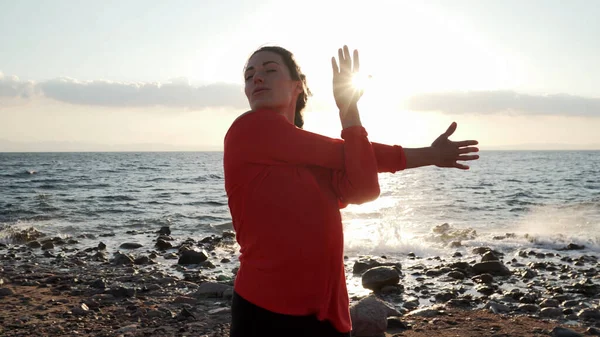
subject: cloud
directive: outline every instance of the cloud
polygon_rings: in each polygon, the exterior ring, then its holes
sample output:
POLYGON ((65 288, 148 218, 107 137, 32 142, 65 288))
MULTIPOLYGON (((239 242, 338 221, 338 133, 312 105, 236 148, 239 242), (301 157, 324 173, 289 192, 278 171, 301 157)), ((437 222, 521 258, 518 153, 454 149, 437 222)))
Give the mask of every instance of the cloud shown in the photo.
POLYGON ((512 91, 473 91, 467 92, 427 93, 412 96, 408 101, 408 109, 416 111, 439 111, 452 114, 463 114, 478 113, 482 114, 511 113, 520 113, 530 115, 548 115, 600 117, 600 98, 589 98, 565 94, 543 95, 532 95, 519 93, 512 91))
POLYGON ((0 97, 7 97, 28 98, 34 95, 36 90, 34 82, 29 81, 21 81, 18 77, 14 76, 6 76, 0 71, 0 97))
POLYGON ((186 78, 177 78, 164 83, 126 83, 101 80, 87 81, 81 81, 71 78, 59 78, 38 83, 19 80, 17 76, 8 77, 0 73, 0 97, 16 97, 29 98, 35 95, 43 95, 58 101, 73 104, 94 106, 117 107, 144 107, 157 106, 194 109, 201 109, 211 107, 247 108, 248 104, 240 85, 219 83, 202 86, 192 86, 186 78))
POLYGON ((45 96, 63 102, 75 104, 115 107, 137 107, 160 106, 195 109, 211 107, 224 107, 243 108, 247 106, 247 102, 240 86, 231 84, 213 84, 197 87, 191 86, 186 79, 177 79, 164 83, 124 83, 99 80, 84 82, 69 78, 59 78, 38 84, 45 96))

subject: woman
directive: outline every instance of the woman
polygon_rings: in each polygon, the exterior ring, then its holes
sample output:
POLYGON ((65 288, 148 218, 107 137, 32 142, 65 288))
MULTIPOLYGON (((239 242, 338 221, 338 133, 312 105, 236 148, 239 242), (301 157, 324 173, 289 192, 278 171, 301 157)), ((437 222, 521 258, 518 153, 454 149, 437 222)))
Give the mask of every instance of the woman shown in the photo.
POLYGON ((428 148, 410 149, 369 142, 366 130, 361 124, 357 103, 363 93, 352 89, 352 76, 359 71, 359 58, 357 50, 352 56, 345 45, 338 53, 339 63, 332 57, 333 89, 342 127, 341 139, 334 139, 302 130, 303 122, 302 115, 309 93, 305 78, 290 52, 280 47, 263 47, 252 54, 245 69, 245 90, 251 109, 232 124, 225 137, 224 161, 225 183, 234 227, 240 247, 240 267, 236 278, 232 310, 231 336, 350 336, 351 326, 343 260, 343 235, 340 209, 351 203, 359 204, 374 200, 379 196, 378 172, 394 172, 408 168, 430 165, 445 167, 469 168, 456 161, 478 159, 477 155, 466 155, 477 150, 476 141, 452 142, 447 139, 456 129, 455 123, 428 148))

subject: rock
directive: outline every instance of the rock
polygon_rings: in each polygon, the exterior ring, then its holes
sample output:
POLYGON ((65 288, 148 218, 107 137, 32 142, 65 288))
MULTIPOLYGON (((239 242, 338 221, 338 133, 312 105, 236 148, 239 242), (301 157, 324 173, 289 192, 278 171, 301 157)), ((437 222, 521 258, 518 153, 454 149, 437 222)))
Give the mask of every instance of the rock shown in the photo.
POLYGON ((502 262, 498 261, 484 261, 486 262, 477 263, 472 267, 475 274, 481 274, 488 273, 492 275, 507 276, 512 275, 508 269, 502 262))
POLYGON ((187 304, 194 305, 198 304, 198 300, 192 297, 184 296, 177 296, 173 301, 173 303, 179 304, 183 304, 183 303, 187 304))
POLYGON ((600 311, 596 309, 586 308, 580 311, 577 315, 578 318, 582 320, 600 320, 600 311))
POLYGON ((99 242, 98 247, 97 245, 98 250, 105 250, 106 248, 106 246, 103 242, 99 242))
POLYGON ((150 258, 147 256, 139 256, 134 260, 134 264, 139 265, 143 265, 150 264, 151 262, 150 258))
POLYGON ((398 284, 399 285, 395 285, 391 286, 392 285, 385 286, 381 288, 380 293, 385 294, 400 294, 404 291, 404 287, 403 286, 398 284))
POLYGON ((118 334, 133 333, 137 330, 138 326, 136 324, 132 324, 120 328, 115 331, 118 334))
POLYGON ((574 307, 578 305, 579 305, 579 301, 575 300, 566 300, 560 305, 563 307, 567 308, 574 307))
POLYGON ((27 246, 30 248, 34 248, 32 249, 39 248, 42 246, 39 241, 35 240, 33 241, 31 241, 27 243, 27 246))
POLYGON ((118 251, 114 254, 113 263, 113 264, 118 265, 132 265, 134 264, 134 260, 130 255, 122 253, 118 251))
POLYGON ((105 289, 106 287, 106 279, 101 278, 94 281, 90 284, 90 287, 100 289, 105 289))
POLYGON ((452 263, 448 266, 452 269, 455 269, 460 271, 464 273, 468 273, 471 268, 471 266, 466 262, 455 262, 453 263, 452 263))
POLYGON ((235 232, 231 231, 223 231, 222 236, 222 238, 227 239, 235 239, 236 235, 235 232))
POLYGON ((143 247, 144 246, 138 243, 124 243, 120 245, 119 248, 126 249, 135 249, 143 247))
POLYGON ((223 295, 222 295, 224 299, 228 299, 228 300, 233 298, 234 290, 234 288, 233 287, 229 287, 223 291, 223 295))
POLYGON ((484 309, 488 309, 492 312, 496 314, 501 313, 505 313, 510 312, 511 308, 506 305, 502 304, 492 301, 489 301, 485 304, 484 309))
POLYGON ((167 236, 171 235, 171 231, 169 226, 163 226, 156 232, 160 235, 167 235, 167 236))
POLYGON ((399 329, 406 330, 410 329, 410 326, 403 322, 401 320, 399 317, 389 317, 387 320, 387 328, 390 329, 399 329))
POLYGON ((464 298, 455 298, 457 299, 452 299, 447 302, 446 305, 446 306, 450 307, 467 308, 472 306, 472 303, 470 299, 464 298))
POLYGON ((522 304, 518 306, 518 310, 523 312, 534 313, 538 312, 540 309, 540 307, 534 304, 522 304))
POLYGON ((41 247, 42 250, 47 250, 54 249, 55 247, 52 241, 47 241, 49 242, 45 242, 41 247))
POLYGON ((436 302, 446 302, 456 297, 456 294, 453 292, 449 291, 445 291, 434 295, 436 302))
POLYGON ((585 245, 580 245, 572 243, 571 243, 562 249, 560 250, 581 250, 585 249, 585 245))
POLYGON ((186 319, 189 317, 193 318, 193 319, 197 318, 189 310, 184 307, 181 311, 177 316, 177 319, 186 319))
POLYGON ((474 289, 478 292, 488 296, 493 294, 495 292, 495 288, 491 286, 487 285, 483 284, 485 285, 479 285, 474 289))
POLYGON ((122 298, 131 297, 135 296, 136 292, 137 292, 135 288, 127 288, 120 286, 121 287, 114 288, 109 290, 108 293, 116 298, 122 298))
POLYGON ((491 274, 483 273, 485 274, 478 275, 471 278, 472 281, 478 283, 489 284, 493 283, 493 277, 491 274))
POLYGON ((43 256, 46 257, 50 258, 54 258, 56 257, 51 251, 47 250, 46 252, 45 250, 43 256))
POLYGON ((89 312, 89 307, 84 303, 76 307, 71 310, 72 314, 76 316, 84 316, 88 314, 89 312))
POLYGON ((390 306, 373 296, 369 296, 361 300, 350 308, 351 319, 352 323, 352 335, 357 337, 364 336, 376 336, 384 334, 387 327, 387 318, 391 316, 400 316, 401 314, 390 306))
POLYGON ((353 274, 361 274, 366 271, 373 268, 377 267, 386 266, 395 267, 400 274, 401 268, 401 263, 391 263, 387 262, 383 263, 373 259, 368 259, 364 259, 358 260, 354 263, 353 268, 353 274))
POLYGON ((208 259, 208 255, 204 250, 200 251, 194 250, 186 250, 182 252, 180 258, 179 256, 178 264, 182 265, 193 264, 199 264, 207 260, 208 259))
POLYGON ((528 279, 529 279, 533 278, 537 276, 537 272, 534 270, 530 269, 526 269, 520 274, 521 278, 528 279))
POLYGON ((447 223, 446 223, 439 225, 435 226, 432 230, 433 233, 435 233, 439 234, 447 232, 449 229, 450 231, 450 225, 447 223))
POLYGON ((429 277, 436 277, 441 275, 442 273, 443 275, 443 271, 440 271, 442 270, 435 268, 437 269, 431 269, 426 271, 425 275, 429 277))
POLYGON ((434 317, 440 315, 441 313, 439 310, 430 308, 424 308, 416 310, 415 310, 408 313, 406 316, 424 317, 428 318, 429 317, 434 317))
POLYGON ((160 250, 165 250, 171 248, 172 248, 172 244, 170 242, 166 241, 163 239, 159 238, 154 246, 160 250))
POLYGON ((488 247, 477 247, 472 250, 472 253, 475 254, 482 255, 489 251, 493 250, 492 249, 488 247))
POLYGON ((583 337, 585 336, 572 330, 560 327, 555 327, 551 332, 550 336, 555 337, 583 337))
POLYGON ((194 296, 201 297, 214 297, 219 298, 224 297, 225 292, 233 288, 228 285, 220 283, 209 282, 205 282, 199 285, 197 290, 194 294, 194 296))
POLYGON ((559 302, 558 300, 552 299, 545 299, 540 303, 540 307, 542 308, 551 307, 558 307, 560 303, 559 302))
POLYGON ((462 245, 461 241, 453 241, 449 243, 449 247, 451 248, 455 248, 462 247, 462 245))
POLYGON ((15 292, 11 289, 9 288, 0 288, 0 298, 7 296, 13 295, 14 293, 15 292))
POLYGON ((362 286, 367 289, 377 291, 385 286, 398 284, 400 280, 400 276, 398 272, 395 268, 389 267, 376 267, 366 271, 362 276, 362 286))
POLYGON ((231 312, 231 308, 227 307, 220 307, 222 308, 218 308, 210 310, 207 313, 210 315, 218 314, 223 313, 227 313, 231 312))
POLYGON ((178 255, 175 253, 168 253, 164 255, 163 258, 168 260, 177 259, 178 259, 178 255))
POLYGON ((540 317, 545 318, 559 318, 563 316, 562 310, 558 308, 548 307, 546 308, 542 308, 539 314, 540 317))
POLYGON ((215 269, 216 267, 212 262, 207 260, 207 261, 202 262, 200 265, 200 267, 205 268, 211 269, 215 269))
POLYGON ((593 327, 589 327, 586 331, 586 333, 587 335, 600 336, 600 329, 593 327))
POLYGON ((491 251, 487 251, 482 255, 481 260, 482 262, 489 261, 497 261, 499 260, 497 256, 491 251))
POLYGON ((448 276, 454 279, 460 279, 460 280, 465 278, 465 276, 463 272, 457 270, 453 270, 447 274, 448 276))

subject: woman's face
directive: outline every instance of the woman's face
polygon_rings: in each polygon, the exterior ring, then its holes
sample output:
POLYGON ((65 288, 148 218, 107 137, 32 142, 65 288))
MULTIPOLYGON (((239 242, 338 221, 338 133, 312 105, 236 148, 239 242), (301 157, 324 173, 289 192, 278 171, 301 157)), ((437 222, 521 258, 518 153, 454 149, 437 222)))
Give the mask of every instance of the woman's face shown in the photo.
POLYGON ((292 80, 290 73, 280 55, 276 53, 268 51, 261 51, 254 54, 249 60, 244 73, 245 83, 245 93, 252 110, 262 109, 260 108, 276 109, 287 108, 295 104, 297 98, 301 90, 301 82, 296 80, 292 80))

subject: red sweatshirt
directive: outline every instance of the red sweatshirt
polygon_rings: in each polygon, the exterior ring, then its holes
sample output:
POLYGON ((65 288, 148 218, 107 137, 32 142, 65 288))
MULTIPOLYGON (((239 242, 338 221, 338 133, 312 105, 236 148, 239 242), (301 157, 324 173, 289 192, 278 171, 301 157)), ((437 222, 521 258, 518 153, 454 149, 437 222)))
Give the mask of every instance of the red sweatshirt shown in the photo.
POLYGON ((232 124, 225 137, 224 148, 225 185, 237 240, 241 248, 240 267, 235 282, 235 289, 238 294, 255 305, 277 313, 292 315, 316 315, 319 320, 329 320, 339 332, 348 332, 352 328, 350 318, 343 259, 343 246, 344 242, 340 209, 350 203, 359 204, 376 199, 380 195, 377 172, 394 172, 406 168, 406 160, 402 147, 370 143, 364 128, 359 126, 344 129, 341 134, 342 139, 333 139, 297 128, 282 115, 268 110, 259 110, 240 117, 232 124))

